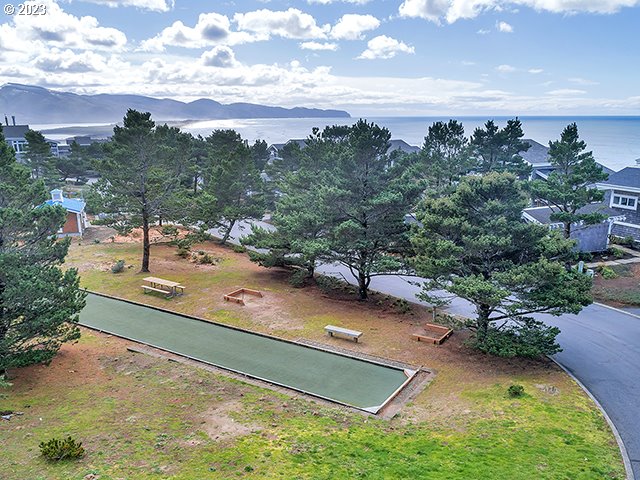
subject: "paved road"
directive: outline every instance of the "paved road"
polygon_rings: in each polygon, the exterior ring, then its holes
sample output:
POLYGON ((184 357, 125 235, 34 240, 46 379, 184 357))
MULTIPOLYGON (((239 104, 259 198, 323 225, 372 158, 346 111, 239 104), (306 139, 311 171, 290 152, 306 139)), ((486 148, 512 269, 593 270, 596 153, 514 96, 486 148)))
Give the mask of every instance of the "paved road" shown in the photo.
MULTIPOLYGON (((564 350, 553 357, 584 384, 604 408, 616 427, 626 447, 635 476, 640 480, 640 318, 625 312, 594 304, 586 308, 578 315, 563 315, 559 317, 544 315, 539 317, 549 324, 559 327, 561 331, 558 340, 564 350)), ((373 278, 370 289, 418 303, 423 303, 414 296, 421 289, 414 283, 420 279, 412 277, 381 276, 373 278)), ((318 268, 319 272, 344 278, 351 283, 356 282, 347 269, 339 265, 323 265, 318 268)), ((454 299, 447 310, 453 314, 468 316, 473 314, 473 306, 460 299, 454 299)), ((233 242, 250 232, 250 225, 242 224, 232 232, 233 242)), ((262 222, 256 222, 266 228, 274 228, 262 222)))

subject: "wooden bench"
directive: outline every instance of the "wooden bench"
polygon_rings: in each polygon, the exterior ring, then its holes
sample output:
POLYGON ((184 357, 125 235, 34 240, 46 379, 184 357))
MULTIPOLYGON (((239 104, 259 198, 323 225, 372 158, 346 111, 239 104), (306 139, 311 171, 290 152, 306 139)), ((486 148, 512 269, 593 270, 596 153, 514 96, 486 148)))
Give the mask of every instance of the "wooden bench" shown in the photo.
POLYGON ((361 337, 363 333, 358 331, 348 329, 331 325, 324 326, 326 332, 332 337, 335 335, 342 336, 347 338, 352 339, 357 343, 359 338, 361 337))
POLYGON ((147 285, 143 285, 141 286, 143 289, 144 293, 147 293, 147 291, 151 291, 161 293, 167 296, 171 296, 172 294, 171 290, 166 290, 148 286, 147 285))

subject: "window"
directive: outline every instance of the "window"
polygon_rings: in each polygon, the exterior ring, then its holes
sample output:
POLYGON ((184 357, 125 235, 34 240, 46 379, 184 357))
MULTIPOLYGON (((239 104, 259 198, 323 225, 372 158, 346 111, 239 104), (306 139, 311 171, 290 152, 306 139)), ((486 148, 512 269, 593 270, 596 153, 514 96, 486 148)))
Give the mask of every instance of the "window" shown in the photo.
POLYGON ((632 210, 636 210, 637 204, 637 197, 628 196, 624 195, 616 194, 612 194, 610 205, 611 207, 615 207, 627 209, 632 210))

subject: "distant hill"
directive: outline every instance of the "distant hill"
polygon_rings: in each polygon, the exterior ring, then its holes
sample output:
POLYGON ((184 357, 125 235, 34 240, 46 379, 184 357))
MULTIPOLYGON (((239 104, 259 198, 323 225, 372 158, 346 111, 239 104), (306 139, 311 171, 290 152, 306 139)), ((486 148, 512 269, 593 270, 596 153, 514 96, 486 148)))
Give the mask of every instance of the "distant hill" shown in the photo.
POLYGON ((137 95, 115 95, 111 94, 81 95, 33 86, 8 83, 0 87, 0 119, 4 115, 10 116, 14 115, 19 123, 49 124, 54 123, 72 123, 117 122, 122 120, 128 108, 151 113, 154 120, 197 120, 243 118, 296 118, 335 117, 346 118, 350 117, 348 112, 340 110, 325 110, 299 107, 291 108, 274 107, 248 103, 223 104, 210 99, 201 99, 187 103, 169 99, 160 99, 137 95))

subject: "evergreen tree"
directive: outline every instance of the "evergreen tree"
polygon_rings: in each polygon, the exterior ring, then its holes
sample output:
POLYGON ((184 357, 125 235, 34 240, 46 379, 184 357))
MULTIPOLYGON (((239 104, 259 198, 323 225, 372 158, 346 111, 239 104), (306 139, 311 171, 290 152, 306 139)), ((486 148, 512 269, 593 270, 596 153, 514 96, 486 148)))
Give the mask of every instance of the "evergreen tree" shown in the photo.
POLYGON ((419 183, 407 181, 406 174, 409 165, 404 162, 393 163, 387 154, 391 133, 385 128, 360 120, 351 126, 329 127, 323 133, 330 153, 329 157, 335 162, 335 168, 330 165, 328 174, 320 179, 325 182, 317 186, 325 210, 328 214, 327 259, 345 265, 357 280, 360 299, 366 299, 372 276, 400 273, 407 269, 402 257, 409 249, 408 232, 405 216, 415 204, 421 192, 419 183))
POLYGON ((201 221, 205 227, 212 228, 219 227, 223 234, 221 242, 226 243, 234 226, 240 221, 251 218, 261 218, 264 212, 262 193, 262 182, 259 171, 255 164, 251 149, 238 133, 233 130, 216 130, 206 138, 207 157, 204 178, 204 188, 197 200, 195 219, 201 221))
POLYGON ((242 239, 242 243, 265 251, 249 253, 251 260, 265 267, 274 267, 301 268, 305 270, 308 277, 313 277, 318 262, 322 255, 329 253, 326 238, 328 216, 317 187, 319 177, 307 170, 288 173, 279 184, 281 195, 277 198, 276 208, 270 220, 277 229, 271 230, 254 227, 251 234, 242 239))
POLYGON ((549 142, 549 156, 550 162, 554 169, 546 181, 538 180, 532 182, 531 189, 534 197, 544 202, 553 209, 550 220, 563 223, 564 238, 570 238, 572 225, 578 222, 583 222, 587 224, 597 224, 608 217, 597 212, 585 213, 579 213, 581 208, 591 203, 601 201, 604 193, 592 187, 594 183, 606 180, 608 176, 596 162, 591 151, 586 151, 586 143, 579 139, 578 128, 576 124, 572 123, 563 130, 560 140, 549 142))
POLYGON ((48 196, 43 182, 32 180, 29 170, 16 162, 12 148, 5 142, 0 129, 0 378, 6 369, 51 361, 63 343, 75 340, 81 335, 76 323, 78 314, 84 306, 85 293, 79 289, 79 279, 75 269, 61 270, 60 266, 64 261, 70 244, 68 240, 56 241, 56 233, 65 222, 66 212, 62 207, 42 205, 48 196))
POLYGON ((68 156, 62 156, 55 158, 54 163, 56 171, 60 180, 65 181, 70 177, 74 177, 77 179, 86 175, 90 165, 85 147, 81 146, 74 140, 70 146, 70 152, 68 156))
POLYGON ((33 178, 45 180, 48 183, 52 183, 54 171, 54 157, 51 151, 51 147, 41 132, 32 130, 28 130, 25 134, 25 138, 27 141, 24 157, 27 165, 31 170, 33 178))
POLYGON ((150 252, 149 230, 155 220, 168 216, 168 207, 173 204, 172 199, 179 189, 181 176, 185 169, 189 152, 182 149, 186 141, 183 134, 176 128, 164 126, 156 127, 149 113, 143 113, 129 109, 124 119, 123 127, 116 126, 111 142, 106 147, 106 157, 96 163, 96 167, 102 178, 95 186, 97 195, 101 198, 103 211, 110 214, 108 223, 125 232, 136 227, 141 227, 143 232, 143 250, 141 266, 141 272, 149 272, 150 252))
POLYGON ((521 178, 526 177, 531 173, 531 168, 519 154, 525 152, 530 148, 530 144, 521 140, 524 135, 521 122, 517 119, 508 120, 505 127, 500 129, 492 119, 486 122, 484 128, 476 128, 471 138, 471 143, 475 160, 474 170, 479 173, 487 173, 492 171, 513 173, 521 178))
POLYGON ((544 312, 554 315, 579 312, 583 306, 591 304, 591 278, 585 275, 565 268, 562 261, 571 251, 572 243, 544 225, 528 224, 521 221, 521 211, 529 204, 528 196, 512 174, 491 173, 484 176, 465 177, 453 193, 440 199, 426 198, 419 207, 417 215, 418 222, 412 236, 415 253, 413 263, 418 274, 428 279, 423 288, 422 298, 430 300, 434 289, 443 289, 472 303, 476 308, 477 316, 474 323, 476 346, 484 351, 503 356, 536 356, 560 351, 555 339, 559 331, 533 319, 530 314, 544 312))
POLYGON ((429 129, 420 153, 420 165, 423 177, 425 177, 429 188, 437 192, 452 186, 456 182, 470 169, 470 151, 468 139, 464 135, 464 128, 462 124, 454 119, 447 122, 436 121, 429 129))

